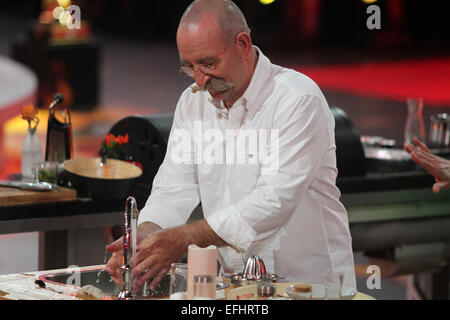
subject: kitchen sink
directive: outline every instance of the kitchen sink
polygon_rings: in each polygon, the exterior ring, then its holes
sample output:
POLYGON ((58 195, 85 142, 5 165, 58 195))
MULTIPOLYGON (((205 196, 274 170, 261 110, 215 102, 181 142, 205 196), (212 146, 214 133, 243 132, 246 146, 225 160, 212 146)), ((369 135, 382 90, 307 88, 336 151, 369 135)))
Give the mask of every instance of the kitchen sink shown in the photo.
MULTIPOLYGON (((104 268, 95 268, 91 269, 87 269, 77 272, 72 272, 72 269, 67 269, 67 272, 46 273, 38 278, 41 280, 48 283, 73 287, 82 287, 87 285, 91 285, 99 289, 105 294, 113 296, 117 296, 119 292, 120 288, 112 279, 110 275, 106 272, 104 268)), ((137 298, 169 296, 170 280, 170 274, 168 273, 163 278, 158 286, 153 290, 146 289, 146 285, 139 293, 138 291, 135 295, 137 298)), ((151 280, 147 283, 150 284, 151 280)))

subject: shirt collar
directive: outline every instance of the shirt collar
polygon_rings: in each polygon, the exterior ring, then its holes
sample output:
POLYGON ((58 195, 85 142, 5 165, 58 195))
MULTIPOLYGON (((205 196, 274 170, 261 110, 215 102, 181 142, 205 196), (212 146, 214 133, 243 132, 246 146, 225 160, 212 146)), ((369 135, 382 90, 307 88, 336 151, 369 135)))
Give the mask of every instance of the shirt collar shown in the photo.
POLYGON ((270 66, 271 62, 261 51, 258 47, 254 46, 259 56, 257 64, 253 75, 248 87, 244 93, 241 98, 246 103, 249 108, 257 108, 257 99, 261 94, 261 92, 265 86, 266 87, 268 79, 270 76, 270 66))
MULTIPOLYGON (((238 100, 235 104, 240 102, 254 111, 258 108, 256 101, 262 89, 265 87, 267 80, 270 76, 270 66, 271 62, 261 51, 258 47, 254 46, 254 48, 259 56, 256 67, 251 80, 246 90, 242 96, 238 100)), ((215 107, 220 111, 226 110, 223 101, 219 100, 215 100, 210 96, 208 100, 215 107)))

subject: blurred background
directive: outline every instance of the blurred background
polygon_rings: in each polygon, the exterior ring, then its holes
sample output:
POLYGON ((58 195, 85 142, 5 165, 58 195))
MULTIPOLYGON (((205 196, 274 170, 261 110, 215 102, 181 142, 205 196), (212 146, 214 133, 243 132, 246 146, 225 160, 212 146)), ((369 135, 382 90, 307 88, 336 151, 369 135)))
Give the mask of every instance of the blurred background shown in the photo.
MULTIPOLYGON (((113 124, 128 115, 173 113, 180 94, 191 82, 178 73, 179 61, 175 38, 180 17, 191 1, 97 0, 82 1, 21 0, 0 2, 0 88, 0 129, 0 179, 7 179, 21 172, 21 153, 28 126, 20 115, 23 104, 32 103, 38 107, 40 123, 36 132, 44 147, 48 107, 56 91, 64 95, 64 106, 72 112, 74 157, 97 156, 101 143, 113 124), (71 5, 79 6, 80 25, 70 30, 71 17, 55 14, 55 7, 67 8, 71 5)), ((429 132, 429 115, 446 111, 450 104, 450 6, 448 1, 364 0, 235 0, 248 20, 253 41, 273 63, 298 70, 317 82, 331 106, 337 106, 346 112, 361 135, 380 136, 394 140, 397 146, 402 144, 407 113, 406 102, 407 97, 423 97, 425 130, 429 132), (375 11, 367 10, 376 5, 375 11)), ((7 265, 3 258, 0 262, 0 273, 35 270, 33 253, 34 239, 32 234, 0 236, 0 251, 17 246, 24 257, 18 265, 7 265)), ((368 293, 384 299, 404 299, 408 277, 384 279, 381 291, 368 293)), ((364 287, 367 262, 363 256, 355 254, 359 279, 364 287)))

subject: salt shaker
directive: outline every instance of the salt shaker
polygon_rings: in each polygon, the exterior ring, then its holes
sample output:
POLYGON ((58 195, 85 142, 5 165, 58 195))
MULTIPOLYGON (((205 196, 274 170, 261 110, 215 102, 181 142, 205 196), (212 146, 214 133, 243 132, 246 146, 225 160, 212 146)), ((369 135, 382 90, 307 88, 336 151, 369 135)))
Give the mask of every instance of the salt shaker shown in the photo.
POLYGON ((264 298, 275 297, 276 293, 276 286, 275 284, 267 283, 261 283, 257 285, 257 292, 258 298, 264 298))

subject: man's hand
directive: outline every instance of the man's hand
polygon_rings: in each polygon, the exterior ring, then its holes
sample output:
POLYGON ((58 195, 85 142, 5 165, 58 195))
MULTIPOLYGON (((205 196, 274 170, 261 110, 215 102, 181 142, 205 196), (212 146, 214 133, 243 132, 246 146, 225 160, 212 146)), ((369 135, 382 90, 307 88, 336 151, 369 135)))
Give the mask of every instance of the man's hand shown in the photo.
POLYGON ((438 193, 441 189, 442 190, 450 188, 450 161, 435 155, 430 151, 426 145, 421 142, 416 138, 413 139, 414 144, 405 143, 404 148, 411 156, 414 161, 435 177, 436 181, 432 189, 434 193, 438 193))
POLYGON ((206 247, 209 245, 215 245, 219 247, 227 245, 227 243, 214 233, 204 218, 203 220, 151 234, 138 245, 136 258, 132 260, 132 273, 136 280, 135 284, 138 291, 147 280, 153 279, 149 286, 152 291, 170 269, 171 264, 180 260, 184 253, 186 253, 190 244, 195 244, 201 247, 206 247))
MULTIPOLYGON (((111 275, 114 282, 120 285, 122 280, 121 273, 121 269, 123 258, 123 236, 121 238, 110 244, 106 246, 106 250, 113 253, 111 257, 107 263, 105 270, 111 275)), ((162 229, 154 223, 147 222, 138 226, 137 244, 139 243, 148 236, 153 233, 162 229)))
POLYGON ((172 263, 178 261, 187 250, 188 245, 187 238, 184 232, 186 228, 178 227, 157 232, 152 234, 143 240, 137 247, 136 257, 131 259, 132 263, 132 274, 135 280, 136 290, 139 290, 148 280, 153 279, 149 286, 152 291, 155 287, 168 272, 172 263))

